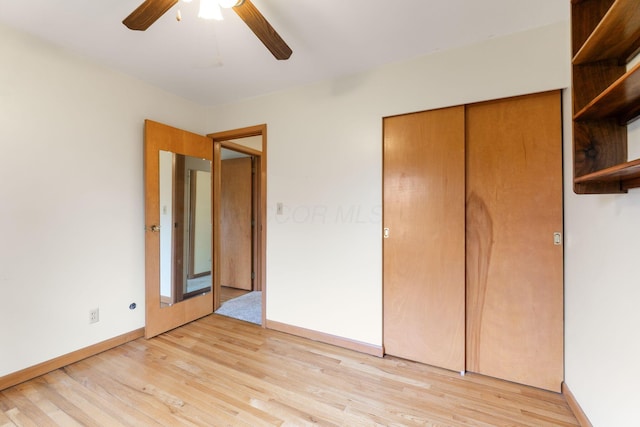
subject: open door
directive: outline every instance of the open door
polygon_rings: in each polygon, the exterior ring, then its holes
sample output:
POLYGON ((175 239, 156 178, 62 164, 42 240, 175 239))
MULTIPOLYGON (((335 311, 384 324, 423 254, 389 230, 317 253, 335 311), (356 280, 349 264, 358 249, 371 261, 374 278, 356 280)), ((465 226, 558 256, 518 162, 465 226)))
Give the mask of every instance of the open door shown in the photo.
POLYGON ((222 254, 222 244, 223 233, 221 221, 222 213, 221 199, 222 193, 222 150, 227 149, 249 156, 254 159, 253 165, 254 171, 252 178, 253 184, 252 200, 254 216, 251 230, 252 238, 252 291, 262 291, 262 325, 265 325, 266 317, 265 305, 266 287, 266 180, 267 162, 267 129, 266 124, 208 134, 213 141, 214 164, 213 179, 213 191, 214 195, 213 212, 214 222, 213 227, 214 267, 213 282, 214 304, 215 309, 219 308, 221 304, 220 299, 223 264, 228 262, 228 255, 222 254))
MULTIPOLYGON (((189 180, 183 175, 190 171, 201 170, 210 172, 213 158, 213 142, 209 138, 155 122, 146 119, 144 143, 145 205, 145 252, 146 318, 145 337, 149 338, 209 314, 213 312, 213 298, 211 294, 212 274, 209 275, 209 286, 199 293, 188 292, 188 272, 191 259, 195 255, 188 244, 191 224, 185 222, 194 217, 188 211, 194 204, 189 199, 194 192, 186 191, 184 187, 189 180), (175 292, 177 280, 180 284, 180 292, 175 292)), ((199 254, 212 262, 213 248, 209 248, 209 254, 199 254)), ((211 230, 212 217, 209 213, 209 227, 203 228, 211 230)), ((209 193, 209 199, 202 202, 211 204, 213 199, 209 193)))

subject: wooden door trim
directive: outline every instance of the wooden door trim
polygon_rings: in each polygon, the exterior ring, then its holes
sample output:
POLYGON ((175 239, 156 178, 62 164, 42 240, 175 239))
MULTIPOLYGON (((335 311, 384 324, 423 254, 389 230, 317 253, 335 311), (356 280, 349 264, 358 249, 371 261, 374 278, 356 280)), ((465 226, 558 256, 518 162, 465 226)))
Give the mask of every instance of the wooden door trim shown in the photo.
POLYGON ((266 133, 267 125, 265 124, 258 125, 235 129, 207 134, 207 137, 212 138, 215 143, 215 141, 224 142, 228 144, 232 144, 241 149, 249 150, 251 149, 232 142, 230 140, 262 135, 263 139, 263 151, 265 147, 264 144, 266 140, 266 133))
POLYGON ((260 232, 259 221, 257 217, 260 210, 260 164, 259 157, 255 156, 252 156, 251 161, 251 219, 252 223, 251 232, 252 270, 252 291, 262 291, 262 283, 258 281, 257 277, 255 276, 260 269, 261 263, 259 257, 260 249, 259 245, 260 239, 260 232))
POLYGON ((213 169, 212 178, 213 200, 213 264, 214 268, 213 281, 214 310, 220 306, 220 228, 219 220, 220 210, 221 175, 220 176, 221 154, 222 147, 253 156, 257 158, 256 166, 257 194, 256 232, 253 238, 258 239, 254 244, 254 258, 256 263, 254 289, 262 291, 262 326, 266 325, 266 240, 267 226, 266 217, 267 185, 266 181, 267 169, 267 124, 258 125, 208 134, 207 136, 213 140, 213 169), (230 141, 253 136, 261 136, 262 142, 262 151, 258 151, 230 141))

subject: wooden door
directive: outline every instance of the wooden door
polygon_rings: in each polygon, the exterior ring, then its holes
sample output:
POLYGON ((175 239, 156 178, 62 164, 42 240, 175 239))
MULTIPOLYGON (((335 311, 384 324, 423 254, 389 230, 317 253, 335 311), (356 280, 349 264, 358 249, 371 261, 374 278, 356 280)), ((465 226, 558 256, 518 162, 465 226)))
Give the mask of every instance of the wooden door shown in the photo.
POLYGON ((221 165, 221 197, 220 201, 221 255, 221 286, 237 288, 247 290, 252 290, 252 165, 251 156, 241 158, 222 160, 221 165))
POLYGON ((467 370, 559 392, 563 374, 563 251, 561 245, 554 245, 554 233, 562 231, 562 156, 560 92, 546 93, 469 105, 466 112, 467 172, 467 370))
POLYGON ((464 169, 464 106, 387 118, 384 119, 383 211, 384 227, 388 229, 388 237, 383 239, 384 349, 389 354, 461 372, 465 365, 465 337, 464 234, 465 230, 464 169))
POLYGON ((191 156, 211 161, 213 156, 213 144, 212 139, 148 120, 145 123, 145 149, 144 153, 145 197, 145 296, 146 315, 145 336, 148 338, 184 324, 213 312, 213 298, 210 293, 201 295, 168 305, 162 305, 160 299, 160 234, 158 227, 160 223, 160 150, 182 155, 191 156))

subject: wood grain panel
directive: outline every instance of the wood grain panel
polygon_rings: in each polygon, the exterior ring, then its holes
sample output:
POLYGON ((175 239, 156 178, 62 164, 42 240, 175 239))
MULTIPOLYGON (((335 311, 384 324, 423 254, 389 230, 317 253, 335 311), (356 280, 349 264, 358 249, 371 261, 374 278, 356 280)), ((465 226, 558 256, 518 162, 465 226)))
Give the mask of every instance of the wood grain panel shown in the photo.
POLYGON ((384 118, 384 227, 390 228, 390 237, 384 240, 384 345, 386 353, 458 371, 464 370, 464 343, 465 335, 464 312, 464 203, 464 106, 455 107, 388 118, 384 118))
MULTIPOLYGON (((610 119, 587 123, 583 122, 573 122, 574 172, 574 178, 579 178, 586 175, 624 163, 627 158, 627 133, 625 127, 620 126, 615 119, 610 119)), ((619 182, 591 182, 587 184, 574 182, 574 191, 580 194, 604 192, 623 192, 619 182)))
POLYGON ((252 162, 250 157, 224 160, 221 163, 221 189, 220 212, 221 244, 221 285, 246 290, 252 290, 252 280, 251 276, 252 264, 252 162))
POLYGON ((559 392, 563 376, 563 246, 554 246, 553 232, 562 232, 562 157, 560 91, 471 105, 466 108, 467 161, 467 370, 559 392))
MULTIPOLYGON (((616 0, 593 31, 574 57, 573 63, 578 64, 614 58, 624 62, 629 58, 633 56, 640 46, 640 9, 636 0, 616 0), (623 33, 623 37, 618 36, 623 33)), ((608 1, 601 4, 605 6, 611 3, 608 1)))
POLYGON ((636 118, 640 113, 640 64, 637 64, 605 90, 604 90, 583 108, 574 115, 574 120, 595 120, 613 117, 617 118, 619 123, 626 124, 636 118))
POLYGON ((621 164, 586 175, 575 179, 576 183, 595 181, 600 181, 604 182, 611 181, 617 181, 621 179, 635 179, 640 178, 640 158, 632 161, 621 164))
POLYGON ((280 36, 257 8, 253 4, 250 0, 243 0, 239 6, 234 6, 233 9, 236 13, 247 25, 256 36, 274 56, 277 60, 286 60, 291 56, 292 50, 280 36))
POLYGON ((148 338, 206 315, 213 312, 213 298, 211 294, 207 294, 193 297, 170 306, 161 307, 160 296, 160 233, 151 231, 150 226, 160 224, 159 189, 159 151, 163 150, 205 159, 212 160, 213 152, 213 142, 209 138, 152 121, 146 119, 144 140, 145 212, 145 296, 146 315, 145 336, 148 338))
MULTIPOLYGON (((627 160, 627 136, 626 127, 617 124, 619 118, 605 120, 597 120, 586 122, 574 122, 573 127, 574 155, 574 179, 584 175, 622 163, 627 160)), ((628 1, 601 0, 573 1, 571 10, 572 44, 572 51, 575 56, 587 42, 587 51, 596 46, 602 46, 601 42, 612 46, 617 43, 609 36, 617 37, 627 32, 619 30, 627 25, 600 26, 600 22, 615 4, 615 11, 610 17, 616 15, 624 20, 631 18, 631 14, 621 11, 620 6, 628 1), (593 30, 599 27, 606 30, 595 38, 591 38, 593 30), (606 33, 605 39, 600 37, 606 33)), ((574 115, 588 105, 626 72, 626 67, 619 58, 582 63, 580 54, 572 67, 572 101, 574 115)), ((605 193, 621 193, 626 191, 620 182, 591 182, 574 183, 574 192, 578 194, 605 193)), ((616 22, 619 18, 614 18, 612 22, 616 22)), ((627 22, 633 27, 633 22, 627 22)))

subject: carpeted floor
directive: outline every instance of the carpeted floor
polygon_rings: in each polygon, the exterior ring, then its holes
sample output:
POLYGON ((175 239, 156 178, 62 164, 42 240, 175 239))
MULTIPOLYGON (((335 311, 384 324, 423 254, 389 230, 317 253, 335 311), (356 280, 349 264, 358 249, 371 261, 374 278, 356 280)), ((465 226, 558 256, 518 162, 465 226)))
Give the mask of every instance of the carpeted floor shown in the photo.
POLYGON ((221 307, 214 313, 261 325, 262 323, 262 291, 254 291, 233 299, 224 302, 221 307))

